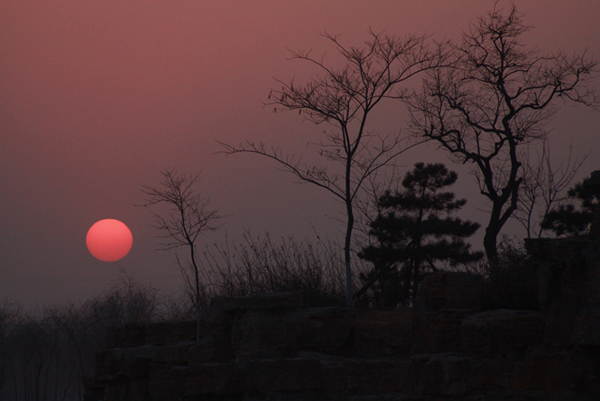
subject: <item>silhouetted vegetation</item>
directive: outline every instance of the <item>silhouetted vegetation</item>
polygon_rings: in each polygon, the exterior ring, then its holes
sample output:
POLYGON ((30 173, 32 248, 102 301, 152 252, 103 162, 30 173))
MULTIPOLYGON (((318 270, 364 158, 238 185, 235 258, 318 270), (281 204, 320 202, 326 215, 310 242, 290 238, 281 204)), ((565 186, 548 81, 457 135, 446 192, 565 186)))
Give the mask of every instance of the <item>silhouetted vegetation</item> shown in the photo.
POLYGON ((595 210, 600 206, 600 170, 591 173, 590 177, 577 184, 568 191, 568 196, 571 202, 560 205, 547 213, 542 223, 542 229, 551 231, 557 236, 579 236, 587 232, 593 219, 595 210), (571 201, 576 201, 579 203, 578 207, 571 201))
POLYGON ((376 242, 364 248, 358 256, 373 263, 373 269, 360 277, 364 284, 356 295, 360 296, 371 286, 370 301, 374 306, 385 307, 392 307, 412 301, 416 297, 418 285, 425 273, 438 270, 438 262, 447 262, 451 267, 477 261, 483 257, 483 253, 471 251, 470 246, 463 240, 474 234, 479 227, 478 223, 463 220, 449 215, 460 210, 466 203, 466 199, 455 199, 454 193, 439 191, 455 183, 458 177, 456 173, 447 169, 443 164, 429 164, 417 163, 412 171, 407 172, 402 182, 403 190, 395 193, 385 193, 378 201, 381 210, 379 214, 370 224, 371 233, 376 242))
POLYGON ((206 232, 216 230, 216 223, 221 217, 216 210, 209 208, 209 199, 202 196, 195 187, 201 175, 184 174, 173 171, 163 171, 159 187, 144 186, 143 191, 146 197, 145 207, 153 207, 164 204, 168 209, 164 214, 153 212, 157 224, 156 228, 164 233, 162 237, 165 242, 165 250, 177 249, 184 246, 189 253, 189 257, 182 262, 177 256, 178 264, 186 285, 187 292, 195 307, 198 325, 197 336, 198 342, 200 333, 201 305, 203 298, 203 290, 200 278, 201 274, 198 259, 196 244, 198 237, 206 232))
POLYGON ((58 400, 83 400, 83 383, 85 378, 93 374, 95 365, 95 354, 105 348, 106 327, 157 320, 169 317, 161 315, 164 311, 156 289, 141 285, 130 277, 126 277, 107 293, 80 304, 69 304, 65 306, 48 308, 37 312, 26 313, 17 305, 7 302, 0 306, 0 399, 5 400, 33 401, 58 400))
POLYGON ((461 44, 452 47, 454 62, 451 66, 432 70, 424 81, 422 95, 407 100, 410 107, 412 129, 417 137, 435 141, 461 163, 472 162, 481 193, 490 202, 490 212, 484 238, 484 247, 488 259, 493 263, 499 260, 497 237, 508 220, 518 208, 519 192, 524 176, 522 155, 519 149, 546 137, 544 125, 564 100, 591 106, 598 103, 597 96, 588 84, 599 63, 585 54, 568 55, 561 52, 542 54, 538 49, 524 46, 522 37, 530 28, 524 24, 522 16, 513 5, 507 13, 495 8, 490 14, 478 19, 463 35, 461 44))
POLYGON ((536 271, 536 262, 533 257, 529 255, 522 245, 516 243, 508 237, 504 236, 498 247, 498 263, 485 266, 485 277, 483 290, 482 309, 486 310, 497 309, 530 310, 539 310, 540 306, 537 298, 538 294, 536 271))
POLYGON ((237 146, 223 144, 226 154, 251 153, 262 155, 274 160, 285 170, 304 182, 310 183, 326 190, 343 204, 345 212, 344 260, 346 283, 346 307, 353 308, 354 275, 352 264, 352 236, 355 225, 356 202, 363 195, 364 187, 380 170, 393 165, 393 160, 400 154, 415 145, 402 138, 399 132, 387 135, 382 135, 369 131, 373 109, 387 99, 397 99, 408 96, 408 90, 401 86, 417 74, 444 64, 446 58, 445 45, 429 44, 425 35, 409 35, 404 38, 370 32, 371 37, 362 48, 343 46, 337 36, 323 35, 334 44, 345 64, 341 68, 329 65, 320 57, 315 58, 308 52, 293 52, 291 58, 309 62, 317 68, 318 73, 306 83, 298 84, 293 79, 288 83, 280 81, 281 89, 271 91, 269 104, 283 110, 297 110, 315 124, 327 123, 332 131, 324 131, 324 139, 315 144, 319 155, 333 166, 301 164, 301 159, 283 153, 280 149, 253 142, 237 146))

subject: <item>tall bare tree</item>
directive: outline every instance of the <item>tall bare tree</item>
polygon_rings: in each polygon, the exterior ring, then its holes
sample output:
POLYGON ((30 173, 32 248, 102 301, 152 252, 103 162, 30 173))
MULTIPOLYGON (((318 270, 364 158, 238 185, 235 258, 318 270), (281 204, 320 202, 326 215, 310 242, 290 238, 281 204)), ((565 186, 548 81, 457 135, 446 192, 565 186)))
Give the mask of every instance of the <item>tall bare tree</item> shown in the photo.
POLYGON ((462 43, 453 47, 455 62, 451 66, 430 71, 425 81, 422 94, 408 100, 413 132, 419 137, 435 141, 459 162, 472 164, 481 192, 489 201, 491 210, 484 238, 484 246, 488 259, 493 262, 498 259, 497 238, 504 225, 518 208, 519 190, 523 180, 519 147, 545 137, 544 123, 554 114, 562 100, 589 105, 597 104, 597 97, 588 84, 599 62, 585 54, 541 53, 538 49, 525 47, 522 37, 530 28, 523 23, 523 17, 513 5, 506 13, 496 7, 487 15, 478 19, 462 37, 462 43))
POLYGON ((369 131, 370 117, 374 109, 385 99, 402 98, 407 93, 400 85, 420 72, 439 66, 445 60, 444 45, 428 46, 426 37, 413 35, 403 38, 374 33, 370 31, 370 38, 362 48, 343 46, 337 36, 323 35, 334 44, 344 63, 341 67, 330 66, 321 58, 313 58, 309 52, 293 52, 291 58, 307 62, 315 66, 319 73, 303 84, 297 84, 293 79, 288 82, 279 81, 281 89, 272 91, 267 104, 275 106, 275 110, 297 110, 313 123, 318 124, 326 123, 330 129, 324 132, 324 138, 316 144, 318 154, 327 162, 321 165, 311 165, 302 163, 300 158, 284 153, 281 149, 254 142, 233 146, 224 143, 224 154, 253 153, 273 159, 285 170, 305 182, 310 183, 327 191, 344 204, 346 220, 344 250, 346 281, 346 304, 350 309, 353 305, 352 297, 354 288, 351 261, 352 234, 355 223, 355 203, 369 178, 379 170, 393 163, 394 158, 416 144, 408 142, 397 133, 383 136, 369 131))
POLYGON ((165 239, 164 250, 170 250, 182 247, 187 247, 189 254, 188 261, 182 262, 177 255, 177 260, 186 284, 192 295, 192 301, 196 310, 198 324, 197 339, 199 341, 202 292, 202 284, 200 278, 200 268, 196 246, 196 242, 199 236, 208 231, 213 231, 217 229, 216 222, 221 218, 217 210, 209 209, 209 199, 198 193, 195 187, 200 178, 200 174, 186 174, 173 171, 163 171, 159 187, 143 186, 143 191, 146 197, 145 208, 163 204, 167 206, 166 217, 161 213, 153 212, 157 224, 156 228, 164 233, 161 237, 165 239), (192 277, 187 273, 191 272, 192 277))

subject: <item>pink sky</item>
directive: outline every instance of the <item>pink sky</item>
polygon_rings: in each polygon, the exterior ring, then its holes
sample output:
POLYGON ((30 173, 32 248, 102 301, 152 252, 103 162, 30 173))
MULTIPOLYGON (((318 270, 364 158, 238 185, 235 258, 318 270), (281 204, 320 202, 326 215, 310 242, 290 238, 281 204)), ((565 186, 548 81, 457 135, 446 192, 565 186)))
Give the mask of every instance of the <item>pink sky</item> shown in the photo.
MULTIPOLYGON (((369 28, 391 34, 430 33, 436 38, 457 38, 473 19, 491 9, 493 1, 402 0, 398 1, 203 1, 5 0, 0 5, 0 296, 30 306, 84 299, 107 289, 119 276, 118 266, 94 260, 85 247, 85 233, 99 219, 114 218, 127 223, 134 235, 133 251, 119 264, 137 279, 176 289, 182 281, 171 254, 154 250, 160 246, 148 211, 133 206, 143 201, 140 185, 157 183, 161 170, 203 171, 201 189, 227 217, 220 234, 239 235, 246 227, 259 234, 269 231, 274 236, 311 236, 313 229, 334 239, 341 230, 337 222, 324 216, 338 217, 338 205, 325 193, 304 185, 295 185, 269 161, 247 155, 222 157, 216 140, 232 143, 258 139, 294 152, 306 152, 306 141, 317 138, 321 130, 293 113, 276 113, 263 106, 276 77, 285 80, 295 75, 301 79, 306 65, 286 60, 290 49, 334 54, 334 50, 320 33, 340 34, 344 45, 361 45, 369 28)), ((593 0, 530 0, 515 2, 534 29, 528 36, 529 44, 548 50, 587 51, 600 58, 600 2, 593 0)), ((551 142, 558 151, 573 141, 576 154, 593 151, 581 174, 600 168, 600 113, 567 106, 550 124, 551 142)), ((404 128, 402 107, 396 104, 371 127, 384 133, 404 128)), ((485 216, 475 210, 479 199, 468 174, 459 176, 473 218, 485 224, 485 216)), ((403 163, 410 166, 418 160, 448 162, 445 154, 428 147, 407 154, 403 163)))

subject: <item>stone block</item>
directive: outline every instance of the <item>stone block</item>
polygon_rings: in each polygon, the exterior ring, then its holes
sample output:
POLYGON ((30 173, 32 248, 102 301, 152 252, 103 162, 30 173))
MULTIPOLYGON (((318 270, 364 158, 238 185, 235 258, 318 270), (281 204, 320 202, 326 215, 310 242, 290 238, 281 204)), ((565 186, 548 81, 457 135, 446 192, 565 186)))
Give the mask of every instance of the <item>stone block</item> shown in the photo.
POLYGON ((321 390, 323 386, 321 378, 321 365, 318 359, 310 358, 292 358, 288 359, 262 359, 246 361, 239 363, 245 377, 248 391, 265 395, 270 399, 276 399, 285 395, 312 393, 316 391, 321 390))
POLYGON ((475 311, 480 309, 482 281, 482 276, 470 273, 438 271, 427 275, 422 281, 419 286, 418 297, 417 304, 424 306, 427 311, 436 311, 442 309, 469 309, 475 311))
POLYGON ((468 382, 471 372, 471 362, 473 358, 465 355, 454 353, 442 353, 431 355, 423 354, 412 357, 412 363, 413 375, 415 379, 415 384, 414 393, 421 395, 464 396, 468 391, 468 382))
POLYGON ((600 306, 594 306, 596 305, 582 308, 575 317, 573 322, 572 343, 577 345, 586 346, 591 346, 600 347, 600 306))
MULTIPOLYGON (((196 320, 183 320, 185 321, 165 322, 154 323, 147 326, 145 333, 145 344, 150 345, 160 345, 175 344, 181 341, 195 340, 196 336, 197 324, 196 320)), ((209 330, 209 325, 204 322, 201 326, 201 334, 209 330)))
POLYGON ((294 357, 299 350, 304 350, 328 353, 338 353, 348 340, 351 332, 353 319, 350 311, 340 308, 313 308, 290 312, 279 310, 251 310, 243 315, 237 317, 233 325, 231 337, 235 356, 242 358, 259 358, 294 357))
POLYGON ((259 293, 248 296, 232 297, 216 297, 211 300, 210 309, 210 314, 212 315, 224 312, 228 312, 240 310, 261 309, 292 309, 302 307, 302 296, 300 292, 286 292, 284 293, 259 293))
POLYGON ((433 354, 445 352, 462 352, 462 348, 461 325, 463 320, 472 313, 472 311, 463 309, 448 309, 435 312, 415 313, 412 341, 412 354, 433 354))
POLYGON ((121 326, 108 327, 106 333, 107 349, 117 348, 138 347, 146 344, 146 332, 147 324, 135 324, 128 324, 121 326))
POLYGON ((163 346, 158 349, 152 358, 152 363, 164 364, 172 366, 188 366, 189 364, 190 348, 196 345, 196 341, 181 341, 175 344, 163 346))
POLYGON ((219 400, 219 396, 243 395, 246 391, 246 382, 237 364, 233 362, 230 363, 209 363, 196 366, 190 367, 184 380, 183 390, 184 396, 184 400, 209 399, 219 400))
POLYGON ((462 322, 461 327, 462 345, 465 353, 493 357, 504 357, 523 353, 529 348, 541 341, 543 329, 543 321, 541 313, 534 311, 512 310, 499 309, 480 313, 466 317, 462 322))
POLYGON ((413 310, 410 308, 402 308, 389 311, 356 311, 353 325, 354 337, 354 348, 357 356, 370 358, 406 355, 410 352, 411 346, 413 319, 413 310))

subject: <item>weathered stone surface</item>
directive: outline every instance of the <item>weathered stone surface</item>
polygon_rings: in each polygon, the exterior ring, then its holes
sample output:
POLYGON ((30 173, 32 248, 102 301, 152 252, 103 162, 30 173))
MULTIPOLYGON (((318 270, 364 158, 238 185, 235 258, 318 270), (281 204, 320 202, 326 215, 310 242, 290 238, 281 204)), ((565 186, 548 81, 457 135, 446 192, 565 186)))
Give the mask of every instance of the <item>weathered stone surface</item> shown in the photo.
POLYGON ((501 309, 483 312, 466 317, 461 324, 461 332, 463 349, 471 353, 479 355, 498 357, 512 356, 523 353, 530 347, 540 342, 543 330, 543 321, 541 313, 535 311, 505 310, 501 309))
POLYGON ((159 348, 154 354, 152 358, 152 363, 159 363, 174 366, 185 366, 189 365, 190 355, 190 348, 196 345, 196 341, 181 341, 172 345, 167 345, 159 348))
POLYGON ((583 307, 576 315, 573 322, 572 343, 577 345, 588 346, 593 346, 600 347, 600 306, 594 306, 583 307))
POLYGON ((581 305, 577 303, 567 302, 551 304, 544 312, 544 327, 543 342, 548 345, 556 347, 568 347, 572 345, 574 325, 574 320, 581 309, 581 305))
POLYGON ((558 392, 563 391, 600 392, 600 379, 598 361, 598 355, 585 350, 569 349, 570 350, 557 351, 547 350, 543 352, 535 352, 527 356, 525 360, 512 364, 507 372, 507 388, 511 391, 529 391, 533 390, 540 391, 558 392))
POLYGON ((212 363, 204 364, 190 368, 184 380, 184 399, 188 399, 192 400, 199 399, 219 399, 218 396, 234 395, 236 394, 241 395, 246 392, 246 384, 239 367, 235 362, 228 363, 212 363))
POLYGON ((295 356, 299 350, 309 350, 327 353, 338 353, 347 341, 351 331, 353 319, 351 312, 345 309, 332 307, 333 308, 313 308, 290 312, 279 310, 251 310, 236 319, 233 325, 231 336, 234 350, 236 355, 241 358, 272 358, 284 356, 291 357, 295 356))
POLYGON ((150 371, 148 385, 149 394, 152 401, 180 401, 184 395, 184 383, 189 371, 189 367, 175 366, 170 366, 166 364, 160 364, 152 363, 150 371))
POLYGON ((267 395, 271 399, 275 397, 284 395, 308 393, 314 392, 323 388, 323 384, 321 378, 321 363, 317 358, 300 358, 278 359, 263 359, 246 361, 240 364, 247 384, 248 391, 267 395))
POLYGON ((259 309, 292 309, 302 307, 302 297, 300 292, 288 292, 284 293, 261 293, 240 297, 217 297, 212 299, 210 307, 212 315, 224 312, 240 310, 259 309))
POLYGON ((141 346, 146 344, 146 332, 147 324, 128 324, 120 327, 108 327, 106 335, 107 349, 119 348, 136 347, 141 346))
POLYGON ((98 354, 95 380, 87 384, 86 401, 265 401, 350 401, 583 401, 600 399, 600 259, 596 241, 568 241, 534 243, 543 254, 547 275, 539 281, 547 293, 541 312, 500 310, 477 313, 479 277, 441 272, 430 276, 423 282, 420 307, 383 311, 348 310, 341 308, 300 308, 299 294, 245 297, 215 300, 210 320, 204 322, 200 343, 188 341, 195 336, 195 322, 132 325, 110 330, 107 336, 112 349, 98 354))
POLYGON ((415 316, 413 329, 412 354, 418 354, 422 353, 433 354, 445 352, 462 352, 462 348, 461 325, 463 320, 473 312, 462 309, 449 309, 435 312, 417 313, 415 316))
MULTIPOLYGON (((184 320, 186 321, 168 322, 161 322, 150 325, 148 325, 145 331, 145 344, 150 345, 161 345, 174 344, 183 341, 195 340, 196 336, 197 324, 196 320, 184 320)), ((210 328, 208 324, 204 323, 201 326, 201 334, 208 332, 210 328)))
POLYGON ((413 310, 408 308, 403 308, 390 311, 356 311, 353 325, 354 337, 354 348, 357 356, 362 357, 388 357, 393 356, 408 355, 412 346, 413 310))
POLYGON ((539 261, 540 293, 547 293, 546 303, 566 302, 584 304, 600 304, 600 240, 570 239, 553 239, 542 238, 538 239, 529 239, 525 241, 526 249, 539 261))
POLYGON ((431 394, 436 395, 461 396, 466 394, 468 389, 468 380, 470 373, 471 367, 470 363, 472 358, 461 354, 453 353, 440 353, 442 354, 428 355, 424 354, 413 357, 413 373, 415 376, 415 387, 414 391, 418 394, 422 394, 427 395, 431 394))
POLYGON ((427 311, 435 311, 446 308, 451 309, 468 309, 478 311, 480 308, 481 288, 482 282, 481 276, 475 274, 467 273, 439 271, 427 275, 419 285, 418 297, 417 304, 423 305, 427 311))

